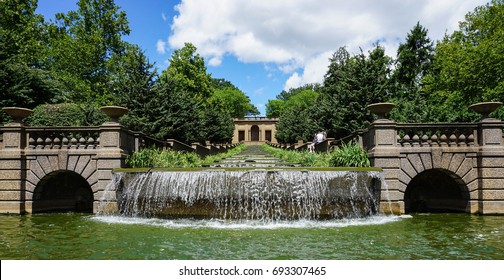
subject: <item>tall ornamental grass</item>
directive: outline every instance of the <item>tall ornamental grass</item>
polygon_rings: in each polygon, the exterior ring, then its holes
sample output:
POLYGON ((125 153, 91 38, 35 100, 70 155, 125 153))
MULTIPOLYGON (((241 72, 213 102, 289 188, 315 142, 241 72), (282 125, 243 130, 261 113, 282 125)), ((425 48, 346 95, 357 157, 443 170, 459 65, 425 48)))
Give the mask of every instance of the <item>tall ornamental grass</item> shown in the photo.
POLYGON ((305 167, 370 167, 370 162, 366 152, 356 143, 350 142, 349 143, 345 143, 331 152, 319 153, 311 153, 307 151, 293 151, 276 148, 267 145, 263 146, 265 150, 275 156, 288 162, 298 164, 305 167))
POLYGON ((134 168, 184 168, 199 167, 205 164, 211 163, 233 155, 242 151, 245 145, 240 145, 236 147, 227 151, 227 152, 205 157, 203 160, 195 152, 185 152, 169 150, 160 150, 156 148, 144 148, 139 151, 135 152, 126 159, 126 163, 129 167, 134 168))

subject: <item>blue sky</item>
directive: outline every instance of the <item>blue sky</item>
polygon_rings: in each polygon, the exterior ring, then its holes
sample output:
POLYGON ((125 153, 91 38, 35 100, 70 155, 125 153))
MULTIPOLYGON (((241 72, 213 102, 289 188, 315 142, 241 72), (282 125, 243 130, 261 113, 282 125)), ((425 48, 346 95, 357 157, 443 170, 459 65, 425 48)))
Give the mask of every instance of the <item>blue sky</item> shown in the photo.
MULTIPOLYGON (((255 106, 264 114, 264 105, 283 90, 309 83, 322 82, 332 53, 344 45, 351 53, 357 53, 361 47, 366 53, 377 42, 384 46, 388 55, 395 56, 398 45, 417 22, 428 29, 430 38, 436 41, 458 28, 458 22, 464 20, 464 15, 487 2, 482 0, 389 0, 385 1, 365 0, 346 1, 340 0, 145 0, 115 0, 116 4, 126 12, 131 30, 130 35, 124 39, 141 47, 149 59, 160 71, 167 68, 173 50, 180 49, 185 42, 192 42, 198 49, 198 53, 205 58, 207 70, 215 78, 223 78, 230 81, 248 95, 255 106)), ((44 15, 46 20, 52 19, 55 13, 75 10, 77 0, 39 0, 37 12, 44 15)))

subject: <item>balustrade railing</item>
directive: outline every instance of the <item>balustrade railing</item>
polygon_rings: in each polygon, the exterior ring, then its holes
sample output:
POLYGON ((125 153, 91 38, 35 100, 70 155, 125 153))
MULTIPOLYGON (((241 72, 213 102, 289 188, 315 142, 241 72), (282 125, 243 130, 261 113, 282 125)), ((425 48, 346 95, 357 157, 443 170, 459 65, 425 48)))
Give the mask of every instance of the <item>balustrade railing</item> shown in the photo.
POLYGON ((474 146, 477 142, 477 124, 469 123, 452 123, 448 124, 444 123, 438 123, 434 124, 396 124, 397 141, 399 146, 405 147, 428 146, 432 147, 447 146, 453 147, 456 146, 474 146))
POLYGON ((26 130, 28 142, 28 147, 31 149, 94 149, 98 147, 100 142, 99 135, 99 127, 27 127, 26 130))

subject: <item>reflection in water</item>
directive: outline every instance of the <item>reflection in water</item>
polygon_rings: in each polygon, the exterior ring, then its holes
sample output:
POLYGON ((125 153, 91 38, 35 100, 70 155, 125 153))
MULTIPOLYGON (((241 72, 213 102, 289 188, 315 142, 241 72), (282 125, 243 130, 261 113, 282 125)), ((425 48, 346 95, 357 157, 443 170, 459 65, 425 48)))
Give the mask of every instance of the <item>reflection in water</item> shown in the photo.
POLYGON ((190 219, 168 220, 98 216, 79 214, 45 214, 21 216, 0 216, 0 259, 7 259, 330 259, 504 259, 504 216, 473 216, 462 214, 438 214, 403 216, 377 216, 359 219, 263 223, 259 221, 251 222, 234 222, 219 220, 198 220, 190 219))

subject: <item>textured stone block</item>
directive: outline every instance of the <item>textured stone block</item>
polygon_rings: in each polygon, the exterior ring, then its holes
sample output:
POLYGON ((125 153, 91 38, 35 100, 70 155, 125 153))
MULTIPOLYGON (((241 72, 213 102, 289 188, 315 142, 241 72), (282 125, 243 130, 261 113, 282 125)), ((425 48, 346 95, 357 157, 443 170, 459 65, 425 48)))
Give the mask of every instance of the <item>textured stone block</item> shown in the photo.
MULTIPOLYGON (((91 187, 93 192, 97 192, 105 190, 114 190, 115 192, 115 188, 113 185, 112 181, 105 181, 99 180, 97 183, 92 186, 91 187)), ((95 196, 96 198, 96 195, 95 196)))
POLYGON ((398 168, 390 169, 386 168, 388 169, 382 169, 383 178, 388 179, 386 180, 393 179, 397 179, 399 177, 399 173, 403 172, 399 169, 398 168))
POLYGON ((431 155, 426 153, 421 153, 420 156, 423 166, 424 166, 424 170, 428 170, 433 168, 432 161, 432 157, 431 155))
POLYGON ((414 178, 417 174, 416 170, 414 168, 411 163, 410 163, 408 159, 402 159, 401 162, 401 168, 403 172, 407 174, 409 178, 414 178))
POLYGON ((465 154, 460 153, 456 153, 455 155, 454 153, 448 168, 448 170, 452 171, 454 173, 458 173, 456 172, 460 169, 459 168, 464 161, 465 157, 465 154))
POLYGON ((66 170, 74 171, 80 156, 74 155, 68 157, 67 166, 66 170))
POLYGON ((0 201, 19 201, 21 198, 20 191, 2 191, 4 190, 0 191, 0 201))
POLYGON ((381 202, 379 212, 385 214, 393 214, 397 215, 404 214, 405 212, 404 202, 398 201, 394 202, 381 202))
POLYGON ((35 160, 31 160, 30 163, 30 171, 34 173, 36 177, 40 179, 44 178, 46 174, 42 168, 40 167, 39 163, 35 160))
POLYGON ((113 172, 112 174, 111 170, 97 170, 96 174, 97 178, 97 180, 111 180, 113 176, 113 172))
POLYGON ((468 184, 469 184, 478 179, 478 174, 476 170, 474 169, 473 169, 470 171, 462 178, 465 183, 468 184))
POLYGON ((419 154, 408 154, 408 156, 407 157, 413 168, 415 169, 416 173, 416 174, 420 173, 425 170, 425 166, 424 168, 421 158, 419 154))
POLYGON ((478 201, 470 200, 467 207, 467 212, 468 212, 472 214, 478 214, 480 210, 479 207, 479 203, 478 201))
POLYGON ((76 173, 81 174, 89 163, 90 161, 90 157, 88 156, 80 156, 78 161, 74 170, 76 173))
POLYGON ((402 171, 400 171, 399 174, 398 178, 400 182, 404 184, 404 185, 408 185, 412 178, 408 176, 409 175, 402 171))
POLYGON ((100 169, 108 169, 110 170, 123 167, 122 166, 122 158, 110 159, 102 159, 100 158, 97 163, 97 168, 100 169))
POLYGON ((21 178, 21 173, 23 173, 19 170, 0 170, 0 180, 20 180, 21 178))
POLYGON ((482 193, 483 200, 500 200, 504 201, 504 190, 483 190, 482 193))
POLYGON ((473 169, 473 162, 472 164, 473 159, 471 158, 465 158, 461 164, 456 172, 456 174, 460 176, 462 178, 469 172, 473 169))
POLYGON ((22 163, 19 159, 15 160, 4 160, 0 159, 0 169, 5 170, 9 170, 22 169, 22 163))
POLYGON ((4 180, 0 181, 0 190, 5 191, 13 191, 20 190, 22 185, 21 186, 21 181, 17 180, 4 180))
POLYGON ((484 189, 499 189, 504 190, 504 176, 503 178, 497 179, 487 179, 481 180, 481 188, 484 189))
POLYGON ((101 202, 95 201, 93 205, 93 213, 99 213, 114 214, 119 213, 119 209, 117 203, 118 202, 101 202))
POLYGON ((48 158, 50 165, 52 171, 55 171, 60 170, 59 164, 59 160, 58 156, 54 155, 56 156, 49 156, 48 158))
POLYGON ((453 156, 453 154, 451 153, 443 153, 441 159, 441 161, 440 168, 448 170, 451 160, 453 156))
POLYGON ((393 190, 389 190, 388 192, 386 191, 382 191, 381 194, 381 201, 400 201, 404 200, 404 193, 402 192, 397 191, 393 190))
POLYGON ((474 180, 468 184, 466 184, 467 187, 469 192, 477 192, 477 191, 479 187, 479 182, 476 180, 474 180))
POLYGON ((22 213, 21 209, 25 207, 22 207, 22 203, 18 202, 8 201, 0 201, 0 213, 7 214, 22 214, 22 213))
POLYGON ((67 170, 68 158, 68 154, 67 150, 60 150, 58 154, 58 169, 61 170, 67 170))
POLYGON ((484 214, 504 214, 504 201, 483 201, 482 204, 482 209, 481 213, 484 214))
POLYGON ((46 156, 41 156, 37 157, 37 162, 38 160, 39 164, 43 170, 45 174, 48 174, 55 170, 53 170, 48 157, 46 156))
POLYGON ((481 173, 483 178, 503 178, 504 176, 504 167, 495 167, 493 168, 481 168, 481 173))
POLYGON ((384 169, 389 168, 399 168, 400 166, 400 159, 398 158, 374 158, 374 162, 373 166, 375 167, 379 167, 384 169))
POLYGON ((94 197, 95 201, 103 201, 101 200, 110 201, 117 201, 116 191, 98 191, 94 193, 94 197))
POLYGON ((484 167, 503 167, 504 165, 504 157, 482 157, 480 161, 481 165, 479 166, 484 167))

